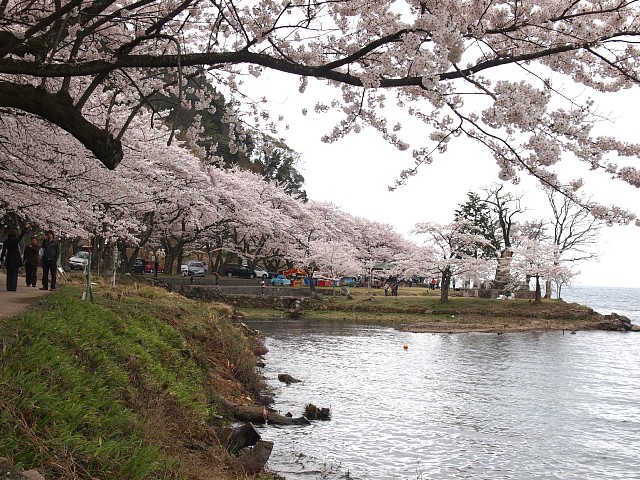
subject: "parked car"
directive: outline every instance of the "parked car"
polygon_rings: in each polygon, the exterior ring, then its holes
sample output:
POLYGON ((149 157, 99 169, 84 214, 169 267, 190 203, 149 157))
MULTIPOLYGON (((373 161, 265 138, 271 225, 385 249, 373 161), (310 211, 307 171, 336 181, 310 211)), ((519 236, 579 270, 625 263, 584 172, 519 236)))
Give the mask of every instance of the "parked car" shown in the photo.
POLYGON ((286 286, 291 285, 291 281, 281 274, 270 280, 270 285, 278 286, 282 286, 284 285, 286 286))
POLYGON ((256 274, 252 268, 251 270, 248 266, 237 264, 227 264, 224 266, 223 273, 224 275, 229 277, 236 276, 244 278, 248 278, 252 279, 256 277, 256 274))
MULTIPOLYGON (((144 273, 155 273, 155 261, 151 260, 146 260, 145 263, 144 273)), ((158 273, 164 273, 164 265, 158 263, 158 273)))
POLYGON ((339 285, 342 286, 355 287, 356 283, 356 279, 353 277, 342 277, 341 279, 340 277, 339 285))
POLYGON ((132 274, 140 275, 144 274, 145 263, 145 259, 141 258, 136 258, 131 269, 132 274))
POLYGON ((187 264, 187 274, 190 276, 203 276, 207 275, 207 266, 205 262, 199 261, 189 261, 187 264))
POLYGON ((79 251, 75 254, 69 258, 68 263, 69 269, 72 270, 78 269, 79 270, 84 270, 88 263, 89 259, 89 252, 85 251, 79 251))
POLYGON ((277 277, 277 273, 275 272, 268 271, 268 270, 261 266, 257 266, 253 269, 256 276, 256 277, 260 277, 264 279, 271 278, 277 277))

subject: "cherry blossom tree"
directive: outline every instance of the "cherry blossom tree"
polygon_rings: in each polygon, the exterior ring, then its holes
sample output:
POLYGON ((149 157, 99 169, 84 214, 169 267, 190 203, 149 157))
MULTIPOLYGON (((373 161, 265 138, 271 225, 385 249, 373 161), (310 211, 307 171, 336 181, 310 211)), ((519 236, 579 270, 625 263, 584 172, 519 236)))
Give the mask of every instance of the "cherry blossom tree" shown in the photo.
POLYGON ((441 293, 440 302, 447 303, 451 279, 460 276, 468 276, 472 273, 485 276, 479 272, 486 272, 488 260, 481 258, 476 258, 474 254, 469 253, 480 244, 490 245, 489 241, 480 235, 468 233, 470 228, 469 221, 459 220, 447 225, 441 225, 433 222, 417 223, 412 232, 419 236, 426 236, 425 246, 431 247, 422 251, 433 255, 426 261, 433 266, 433 273, 437 272, 441 279, 441 293))
MULTIPOLYGON (((274 70, 300 78, 300 91, 304 92, 315 77, 333 88, 336 96, 310 100, 303 112, 340 113, 334 129, 322 136, 327 143, 371 127, 400 150, 411 152, 416 166, 401 172, 397 185, 404 182, 461 136, 481 144, 494 156, 502 179, 515 182, 525 173, 580 203, 574 191, 584 183, 581 178, 561 178, 555 168, 564 157, 578 160, 586 168, 639 187, 640 175, 632 160, 640 156, 640 146, 597 134, 592 120, 601 118, 593 97, 637 87, 640 76, 639 47, 640 7, 635 0, 576 1, 572 0, 357 0, 268 2, 235 0, 205 3, 193 0, 95 1, 68 0, 59 2, 6 0, 0 3, 0 114, 43 125, 49 138, 65 131, 108 168, 115 168, 128 153, 125 133, 133 127, 130 120, 160 92, 180 101, 196 98, 192 108, 207 109, 212 103, 212 90, 198 87, 198 79, 206 78, 229 97, 223 117, 228 124, 230 152, 240 147, 246 128, 278 130, 278 122, 264 108, 268 89, 264 84, 258 95, 246 96, 244 76, 259 78, 265 70, 274 70), (416 142, 407 133, 418 123, 429 133, 416 142)), ((596 217, 625 224, 636 217, 619 206, 609 207, 594 203, 584 206, 596 217)), ((200 128, 196 120, 184 134, 197 134, 200 128)))
POLYGON ((260 262, 274 264, 281 256, 282 243, 286 241, 292 216, 298 215, 303 204, 286 193, 286 186, 271 181, 267 181, 258 174, 248 171, 236 169, 227 170, 210 168, 210 173, 213 179, 216 198, 212 203, 217 212, 218 221, 204 234, 215 247, 220 261, 215 264, 220 267, 223 257, 233 260, 237 258, 253 266, 260 262))
MULTIPOLYGON (((371 288, 376 265, 383 264, 390 266, 394 265, 396 261, 405 258, 407 253, 414 248, 413 244, 397 232, 391 225, 365 219, 356 216, 352 221, 352 243, 356 247, 358 260, 363 266, 365 272, 369 277, 368 289, 371 288)), ((384 270, 385 274, 396 274, 401 273, 384 270)))
POLYGON ((419 277, 430 278, 436 275, 437 269, 432 259, 436 256, 432 246, 428 245, 412 245, 413 248, 409 248, 395 258, 394 263, 400 270, 406 279, 411 279, 414 277, 419 277))
POLYGON ((513 255, 511 265, 512 290, 518 288, 517 282, 521 283, 530 278, 535 278, 535 302, 540 303, 542 299, 540 278, 551 281, 557 280, 561 283, 565 283, 573 276, 573 272, 565 265, 558 262, 557 260, 559 256, 557 245, 551 241, 540 241, 524 237, 520 240, 517 246, 513 247, 513 255))
MULTIPOLYGON (((312 264, 320 271, 327 272, 331 278, 339 278, 343 276, 355 276, 363 271, 363 266, 357 259, 357 250, 355 246, 344 240, 338 239, 333 240, 328 240, 314 241, 310 246, 312 264)), ((344 286, 342 290, 344 295, 349 295, 349 291, 348 286, 344 286)), ((335 282, 332 283, 335 288, 335 282)))
POLYGON ((313 278, 315 272, 326 266, 326 261, 321 255, 327 251, 321 246, 323 242, 338 241, 344 238, 343 230, 348 223, 349 216, 340 211, 333 203, 310 201, 303 208, 299 210, 297 215, 291 218, 290 228, 287 233, 288 239, 284 245, 284 256, 291 261, 293 265, 304 270, 311 291, 315 291, 315 286, 313 278))

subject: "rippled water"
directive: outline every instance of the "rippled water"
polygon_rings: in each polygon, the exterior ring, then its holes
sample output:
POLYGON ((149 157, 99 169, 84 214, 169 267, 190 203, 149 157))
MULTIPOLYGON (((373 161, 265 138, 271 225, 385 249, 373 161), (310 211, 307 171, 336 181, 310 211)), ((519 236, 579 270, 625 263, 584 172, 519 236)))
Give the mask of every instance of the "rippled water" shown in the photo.
POLYGON ((561 297, 568 302, 576 302, 591 307, 596 311, 603 314, 609 314, 613 312, 626 316, 635 323, 640 324, 640 288, 572 286, 562 288, 561 297))
POLYGON ((358 326, 324 322, 288 321, 250 323, 268 336, 265 374, 276 390, 276 409, 299 416, 307 403, 331 408, 332 420, 301 427, 267 427, 260 430, 264 439, 276 442, 268 465, 289 479, 527 479, 640 479, 640 334, 601 332, 579 332, 573 336, 559 332, 494 335, 484 334, 416 334, 384 328, 358 326), (288 373, 304 382, 287 386, 276 380, 279 373, 288 373))

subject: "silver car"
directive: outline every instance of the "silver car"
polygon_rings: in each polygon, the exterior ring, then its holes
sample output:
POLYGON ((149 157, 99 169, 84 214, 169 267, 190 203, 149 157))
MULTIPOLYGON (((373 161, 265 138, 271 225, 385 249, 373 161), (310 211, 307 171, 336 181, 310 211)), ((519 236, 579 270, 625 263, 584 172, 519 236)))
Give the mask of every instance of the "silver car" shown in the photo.
POLYGON ((68 263, 71 270, 77 269, 84 270, 88 263, 89 259, 89 252, 83 251, 79 251, 70 258, 69 259, 68 263))
POLYGON ((203 276, 207 275, 207 266, 205 262, 199 261, 189 261, 187 264, 187 274, 190 276, 203 276))

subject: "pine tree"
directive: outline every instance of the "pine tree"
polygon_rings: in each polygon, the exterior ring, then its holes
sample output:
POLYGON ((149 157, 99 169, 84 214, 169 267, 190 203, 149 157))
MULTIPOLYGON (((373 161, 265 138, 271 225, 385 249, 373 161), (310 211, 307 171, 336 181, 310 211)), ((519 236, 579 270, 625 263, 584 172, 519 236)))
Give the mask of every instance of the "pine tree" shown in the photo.
POLYGON ((491 211, 487 204, 475 193, 467 192, 468 199, 465 204, 460 204, 460 208, 455 211, 455 221, 466 220, 471 223, 466 232, 484 237, 490 242, 490 245, 478 244, 465 253, 476 258, 492 258, 497 256, 501 248, 501 244, 498 236, 496 236, 496 224, 492 218, 491 211))

